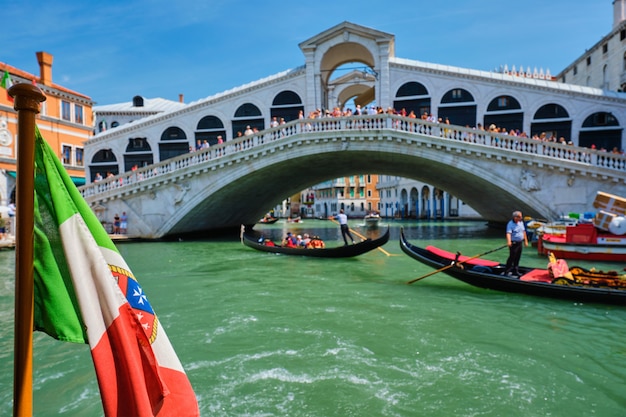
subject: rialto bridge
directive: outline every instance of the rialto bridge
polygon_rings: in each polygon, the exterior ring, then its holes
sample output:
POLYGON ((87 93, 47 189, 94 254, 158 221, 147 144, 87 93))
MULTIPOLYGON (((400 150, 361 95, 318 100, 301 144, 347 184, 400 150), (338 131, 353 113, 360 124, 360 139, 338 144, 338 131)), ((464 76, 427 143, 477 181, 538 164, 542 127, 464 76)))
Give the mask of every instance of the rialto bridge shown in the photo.
POLYGON ((117 213, 127 212, 129 219, 128 235, 150 239, 238 227, 242 224, 252 224, 285 196, 330 179, 359 174, 367 167, 369 172, 415 179, 444 190, 470 205, 487 220, 497 222, 508 221, 511 210, 517 208, 529 216, 551 219, 563 213, 587 211, 598 191, 626 196, 626 156, 581 147, 549 142, 387 114, 364 116, 295 120, 285 124, 182 155, 83 186, 79 189, 97 214, 108 221, 117 213))

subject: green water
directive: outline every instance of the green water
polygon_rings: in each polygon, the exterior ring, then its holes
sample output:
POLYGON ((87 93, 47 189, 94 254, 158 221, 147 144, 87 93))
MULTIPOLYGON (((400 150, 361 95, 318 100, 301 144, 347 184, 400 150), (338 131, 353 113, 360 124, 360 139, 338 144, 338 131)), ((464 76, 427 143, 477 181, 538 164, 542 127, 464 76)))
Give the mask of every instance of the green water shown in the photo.
MULTIPOLYGON (((312 259, 265 254, 240 245, 237 235, 197 241, 137 243, 120 243, 119 248, 150 299, 194 387, 203 416, 385 416, 582 416, 619 417, 626 415, 626 307, 586 304, 478 289, 439 273, 408 286, 404 282, 432 271, 402 253, 397 242, 399 223, 393 223, 391 240, 381 249, 352 259, 312 259)), ((37 332, 35 339, 34 378, 34 416, 102 416, 100 401, 88 347, 59 342, 37 332)), ((501 231, 488 229, 481 223, 422 223, 403 223, 411 242, 434 244, 472 256, 500 246, 504 241, 501 231)), ((10 415, 12 398, 13 340, 14 251, 0 251, 0 344, 0 415, 10 415)), ((327 221, 306 221, 299 226, 280 223, 263 228, 268 236, 279 238, 287 231, 319 233, 329 245, 339 241, 337 226, 327 221)), ((545 267, 547 260, 526 247, 522 260, 524 265, 545 267)), ((490 259, 505 261, 507 254, 505 249, 488 255, 490 259)), ((350 221, 351 228, 365 235, 358 221, 350 221)), ((601 264, 615 270, 625 265, 601 264)))

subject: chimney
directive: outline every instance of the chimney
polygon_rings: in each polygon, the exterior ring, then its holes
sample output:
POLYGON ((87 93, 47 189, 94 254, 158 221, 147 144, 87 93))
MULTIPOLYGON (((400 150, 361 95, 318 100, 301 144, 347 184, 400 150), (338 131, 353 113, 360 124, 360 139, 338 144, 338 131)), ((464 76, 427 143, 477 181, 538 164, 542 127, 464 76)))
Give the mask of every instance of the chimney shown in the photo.
POLYGON ((613 29, 619 26, 626 18, 626 0, 613 0, 613 29))
POLYGON ((184 103, 184 96, 183 94, 179 94, 179 101, 180 103, 184 103))
POLYGON ((52 70, 53 56, 46 52, 38 52, 36 53, 40 69, 40 83, 44 85, 48 86, 52 84, 52 70))

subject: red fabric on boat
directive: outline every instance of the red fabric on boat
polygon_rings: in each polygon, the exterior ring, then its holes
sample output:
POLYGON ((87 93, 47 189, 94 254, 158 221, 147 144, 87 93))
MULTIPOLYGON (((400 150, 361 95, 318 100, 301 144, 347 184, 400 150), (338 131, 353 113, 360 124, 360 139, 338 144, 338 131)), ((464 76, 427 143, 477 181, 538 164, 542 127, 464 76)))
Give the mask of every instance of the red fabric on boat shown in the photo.
POLYGON ((524 281, 541 282, 553 282, 547 269, 535 269, 520 277, 520 280, 524 281))
POLYGON ((541 238, 545 241, 549 242, 562 244, 566 242, 566 239, 564 235, 563 236, 557 235, 548 234, 544 234, 541 238))
MULTIPOLYGON (((460 255, 458 259, 459 262, 463 262, 464 264, 475 265, 487 266, 491 267, 500 265, 498 262, 476 258, 466 261, 472 257, 460 255)), ((427 246, 425 249, 437 255, 451 260, 452 261, 456 259, 456 254, 449 252, 433 246, 427 246)))
POLYGON ((548 271, 552 270, 552 276, 555 277, 562 277, 566 275, 569 271, 569 268, 566 261, 563 259, 559 259, 554 262, 550 262, 548 265, 548 271))

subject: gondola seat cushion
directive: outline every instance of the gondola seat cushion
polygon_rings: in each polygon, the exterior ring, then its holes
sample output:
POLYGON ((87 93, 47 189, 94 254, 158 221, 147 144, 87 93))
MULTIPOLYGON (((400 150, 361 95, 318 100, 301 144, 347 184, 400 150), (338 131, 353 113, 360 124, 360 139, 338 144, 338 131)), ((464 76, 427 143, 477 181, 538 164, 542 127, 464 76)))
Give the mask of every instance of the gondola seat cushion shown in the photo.
MULTIPOLYGON (((490 267, 494 267, 500 265, 499 262, 488 260, 478 258, 470 259, 471 257, 460 255, 457 262, 462 262, 467 265, 480 265, 490 267)), ((456 259, 456 254, 441 249, 433 246, 427 246, 425 249, 434 254, 450 260, 452 261, 456 259)))

